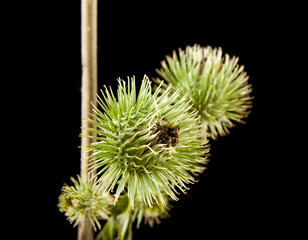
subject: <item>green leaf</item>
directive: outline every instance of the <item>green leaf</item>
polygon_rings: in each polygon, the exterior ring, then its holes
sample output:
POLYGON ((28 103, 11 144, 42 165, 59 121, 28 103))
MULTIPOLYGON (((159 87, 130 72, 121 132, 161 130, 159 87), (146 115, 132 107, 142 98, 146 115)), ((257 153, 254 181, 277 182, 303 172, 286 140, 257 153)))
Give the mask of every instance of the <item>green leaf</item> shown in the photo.
POLYGON ((130 232, 132 227, 131 223, 132 221, 132 217, 130 213, 131 212, 127 212, 127 213, 120 215, 116 218, 118 225, 118 235, 122 236, 121 237, 121 239, 123 239, 127 240, 127 237, 125 236, 129 235, 129 231, 130 232))
POLYGON ((116 216, 124 214, 128 212, 130 208, 130 201, 127 195, 124 195, 120 197, 118 202, 116 206, 115 206, 111 209, 111 213, 116 216))
POLYGON ((96 240, 116 240, 117 238, 117 232, 116 219, 115 221, 114 217, 111 217, 109 221, 105 224, 101 232, 96 238, 96 240))
POLYGON ((133 233, 132 229, 133 223, 133 216, 129 215, 129 220, 128 224, 124 237, 125 240, 132 240, 133 238, 133 233))
POLYGON ((102 231, 100 232, 96 238, 96 240, 132 240, 133 238, 132 225, 133 227, 133 217, 130 212, 126 212, 126 213, 119 215, 115 217, 111 217, 109 221, 104 226, 102 231))

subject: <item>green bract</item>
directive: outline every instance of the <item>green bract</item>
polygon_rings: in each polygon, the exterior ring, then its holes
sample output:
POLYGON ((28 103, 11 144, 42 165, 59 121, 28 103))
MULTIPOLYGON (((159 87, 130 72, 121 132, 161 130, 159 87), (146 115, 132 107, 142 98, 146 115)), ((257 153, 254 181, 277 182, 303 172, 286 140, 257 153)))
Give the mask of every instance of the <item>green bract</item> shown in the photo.
POLYGON ((96 224, 100 229, 101 226, 98 220, 101 219, 109 219, 110 209, 114 198, 107 193, 102 195, 99 191, 99 186, 94 184, 94 180, 87 183, 82 182, 79 176, 77 182, 73 177, 72 180, 75 186, 70 186, 66 185, 62 188, 62 192, 59 198, 59 204, 58 204, 60 211, 65 213, 71 223, 75 222, 74 226, 77 226, 84 217, 88 218, 92 224, 94 229, 96 230, 96 224))
MULTIPOLYGON (((243 123, 243 118, 247 117, 251 107, 252 99, 249 95, 251 92, 251 87, 248 83, 248 77, 244 71, 244 66, 238 67, 238 58, 234 57, 230 58, 227 53, 223 58, 221 48, 201 47, 197 44, 192 47, 188 46, 185 51, 179 49, 179 55, 174 51, 172 57, 167 56, 165 61, 161 61, 162 68, 156 71, 165 82, 163 86, 166 90, 168 87, 168 83, 172 83, 171 90, 174 92, 180 89, 181 91, 178 99, 182 98, 185 94, 195 107, 190 110, 197 109, 200 116, 200 122, 203 129, 208 136, 214 139, 219 135, 223 136, 229 133, 228 128, 233 127, 233 121, 243 123)), ((161 83, 161 79, 155 79, 156 82, 161 83)))
POLYGON ((152 95, 151 84, 147 77, 145 76, 137 95, 134 77, 126 82, 120 79, 116 98, 112 92, 107 90, 102 91, 103 99, 97 98, 101 109, 95 108, 96 120, 89 120, 93 127, 87 130, 97 133, 97 142, 88 147, 92 152, 90 157, 91 163, 90 170, 97 170, 97 176, 103 193, 113 191, 116 187, 115 203, 122 192, 126 190, 133 208, 135 197, 149 206, 153 204, 166 204, 165 194, 176 200, 176 194, 179 190, 183 192, 187 189, 186 184, 195 182, 194 177, 205 169, 207 147, 199 130, 198 121, 196 117, 196 111, 191 111, 191 107, 185 97, 179 98, 180 94, 178 90, 171 95, 169 86, 162 94, 160 85, 152 95))

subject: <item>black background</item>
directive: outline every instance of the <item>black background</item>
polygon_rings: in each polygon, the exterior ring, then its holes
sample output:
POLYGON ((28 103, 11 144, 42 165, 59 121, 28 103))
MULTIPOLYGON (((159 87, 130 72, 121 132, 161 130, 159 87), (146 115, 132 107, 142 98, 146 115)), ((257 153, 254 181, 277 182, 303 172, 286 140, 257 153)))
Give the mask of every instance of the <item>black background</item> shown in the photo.
MULTIPOLYGON (((307 5, 280 5, 225 3, 210 4, 206 1, 183 1, 132 1, 108 3, 99 0, 98 37, 98 80, 100 89, 104 84, 115 86, 117 77, 135 76, 138 83, 146 73, 150 78, 156 77, 155 68, 160 68, 160 61, 174 50, 198 43, 203 46, 222 47, 224 53, 238 56, 250 77, 254 99, 253 108, 246 125, 238 125, 232 129, 230 135, 211 142, 211 154, 208 169, 198 178, 199 182, 192 186, 187 195, 180 195, 180 201, 174 203, 170 218, 163 220, 161 225, 151 228, 143 225, 140 230, 134 232, 134 239, 214 239, 228 237, 247 239, 266 236, 273 237, 283 234, 292 236, 302 229, 300 222, 293 223, 302 213, 299 203, 302 199, 304 174, 299 173, 301 164, 307 157, 300 154, 294 147, 300 148, 305 128, 305 100, 307 53, 307 39, 306 35, 308 24, 307 5)), ((2 10, 9 13, 5 27, 4 63, 3 72, 6 77, 2 82, 3 137, 4 141, 2 177, 5 239, 77 239, 77 232, 58 210, 57 203, 62 185, 70 182, 70 177, 79 174, 80 142, 80 94, 81 82, 80 1, 53 1, 49 3, 18 3, 2 10)))

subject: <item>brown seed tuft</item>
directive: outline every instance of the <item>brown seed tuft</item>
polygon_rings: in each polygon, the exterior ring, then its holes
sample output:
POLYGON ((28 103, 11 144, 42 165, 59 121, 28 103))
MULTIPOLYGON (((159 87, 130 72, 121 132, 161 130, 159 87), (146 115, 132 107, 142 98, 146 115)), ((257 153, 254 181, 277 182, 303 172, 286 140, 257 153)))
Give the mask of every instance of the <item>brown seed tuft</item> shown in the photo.
POLYGON ((178 144, 179 140, 179 135, 180 127, 178 126, 172 128, 168 126, 169 121, 168 120, 167 118, 162 118, 161 120, 157 122, 155 126, 151 129, 151 133, 154 134, 158 133, 156 137, 151 141, 150 146, 151 147, 157 144, 166 144, 168 148, 169 147, 171 146, 174 147, 178 144))

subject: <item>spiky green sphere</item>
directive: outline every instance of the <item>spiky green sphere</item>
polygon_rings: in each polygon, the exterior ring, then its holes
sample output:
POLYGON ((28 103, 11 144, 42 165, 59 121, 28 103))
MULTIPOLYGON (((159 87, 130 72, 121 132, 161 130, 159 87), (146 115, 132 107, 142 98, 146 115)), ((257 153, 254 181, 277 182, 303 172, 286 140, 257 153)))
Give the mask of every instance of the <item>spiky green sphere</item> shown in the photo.
MULTIPOLYGON (((192 109, 197 109, 200 116, 200 122, 203 129, 208 136, 214 139, 219 135, 223 136, 230 132, 228 128, 234 126, 234 122, 244 123, 243 119, 247 117, 252 106, 252 98, 249 94, 251 93, 251 87, 248 83, 248 76, 244 71, 244 66, 239 67, 237 63, 239 59, 235 57, 230 58, 227 53, 223 57, 221 48, 203 47, 197 45, 192 46, 187 46, 185 52, 180 48, 178 54, 174 51, 172 57, 167 55, 166 60, 161 62, 162 68, 156 71, 163 81, 167 82, 162 85, 167 89, 168 83, 172 84, 171 88, 173 92, 181 89, 179 97, 187 96, 194 106, 192 109)), ((155 79, 156 82, 161 83, 161 79, 155 79)))
POLYGON ((78 175, 78 181, 73 178, 72 179, 74 186, 63 185, 62 192, 59 198, 59 202, 58 206, 60 211, 64 212, 70 222, 77 226, 81 222, 84 217, 88 218, 92 224, 93 227, 96 231, 96 226, 101 229, 101 226, 98 220, 103 219, 108 219, 113 201, 113 197, 108 194, 109 193, 101 194, 99 191, 99 186, 93 183, 95 181, 89 181, 88 183, 84 183, 78 175))
POLYGON ((146 75, 143 80, 138 95, 137 93, 134 78, 126 82, 120 79, 116 96, 109 90, 102 91, 103 99, 97 99, 101 109, 95 108, 96 120, 89 120, 93 127, 88 130, 98 133, 97 142, 88 147, 92 152, 90 158, 92 170, 97 170, 97 176, 100 183, 102 192, 112 192, 116 187, 115 203, 122 192, 126 190, 133 207, 135 197, 150 206, 155 203, 166 204, 164 193, 168 195, 173 199, 177 199, 176 194, 179 190, 183 192, 187 189, 186 184, 195 182, 194 177, 203 171, 205 167, 207 148, 197 123, 196 112, 190 110, 191 105, 186 101, 186 97, 179 98, 179 91, 175 91, 171 96, 169 87, 159 96, 161 86, 152 94, 151 83, 146 75))

